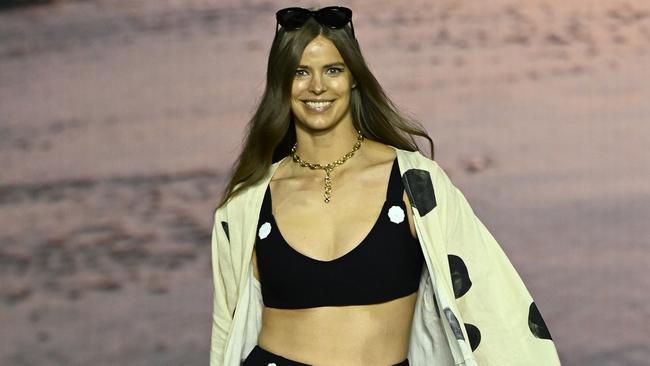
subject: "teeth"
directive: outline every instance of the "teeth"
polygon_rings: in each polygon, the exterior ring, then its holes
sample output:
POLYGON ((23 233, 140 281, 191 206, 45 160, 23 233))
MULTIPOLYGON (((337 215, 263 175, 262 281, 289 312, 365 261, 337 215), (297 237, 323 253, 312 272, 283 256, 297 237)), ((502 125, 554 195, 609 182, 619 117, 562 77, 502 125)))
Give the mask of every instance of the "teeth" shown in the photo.
POLYGON ((331 101, 327 102, 314 102, 306 101, 308 102, 304 102, 310 107, 315 108, 322 108, 328 106, 332 103, 331 101))

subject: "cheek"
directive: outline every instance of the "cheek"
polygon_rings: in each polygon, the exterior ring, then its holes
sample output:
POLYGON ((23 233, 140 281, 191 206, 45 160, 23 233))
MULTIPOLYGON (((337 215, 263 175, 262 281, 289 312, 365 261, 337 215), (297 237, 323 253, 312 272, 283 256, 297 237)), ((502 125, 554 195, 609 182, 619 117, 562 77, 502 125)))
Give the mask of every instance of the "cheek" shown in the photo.
POLYGON ((330 88, 337 91, 338 93, 342 94, 350 92, 351 84, 351 83, 346 80, 340 79, 336 79, 338 80, 333 80, 330 84, 330 88))
POLYGON ((309 87, 309 83, 307 81, 303 80, 294 80, 292 84, 292 94, 294 95, 298 94, 302 92, 309 87))
POLYGON ((336 88, 337 94, 341 97, 345 97, 349 98, 351 90, 347 84, 343 84, 336 88))

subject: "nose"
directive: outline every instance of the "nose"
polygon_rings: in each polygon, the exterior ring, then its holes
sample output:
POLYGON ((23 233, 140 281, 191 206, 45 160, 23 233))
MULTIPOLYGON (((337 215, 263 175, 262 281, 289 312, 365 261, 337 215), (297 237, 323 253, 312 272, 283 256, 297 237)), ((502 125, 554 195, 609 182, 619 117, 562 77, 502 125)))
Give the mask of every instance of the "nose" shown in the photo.
POLYGON ((321 75, 315 74, 312 78, 310 82, 310 91, 316 94, 318 94, 322 93, 325 89, 325 87, 321 75))

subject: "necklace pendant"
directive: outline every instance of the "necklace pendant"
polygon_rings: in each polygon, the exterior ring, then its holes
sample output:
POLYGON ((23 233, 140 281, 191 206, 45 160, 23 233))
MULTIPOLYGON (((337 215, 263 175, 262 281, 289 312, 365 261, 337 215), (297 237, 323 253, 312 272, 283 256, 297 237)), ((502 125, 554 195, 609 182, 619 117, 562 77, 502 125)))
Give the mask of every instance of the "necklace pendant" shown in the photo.
POLYGON ((324 167, 320 164, 312 164, 304 161, 295 153, 297 146, 297 140, 291 149, 291 154, 294 162, 298 163, 301 167, 308 167, 313 170, 314 169, 324 169, 326 173, 325 182, 325 200, 324 198, 325 203, 329 203, 331 198, 331 178, 330 174, 336 166, 343 164, 347 160, 354 155, 354 153, 359 149, 364 138, 360 130, 357 130, 358 136, 358 141, 353 147, 352 151, 344 155, 343 158, 338 160, 333 163, 327 164, 324 167))
POLYGON ((324 180, 325 182, 325 203, 329 203, 330 202, 331 194, 331 178, 330 174, 333 169, 333 168, 329 166, 325 168, 326 175, 324 180))

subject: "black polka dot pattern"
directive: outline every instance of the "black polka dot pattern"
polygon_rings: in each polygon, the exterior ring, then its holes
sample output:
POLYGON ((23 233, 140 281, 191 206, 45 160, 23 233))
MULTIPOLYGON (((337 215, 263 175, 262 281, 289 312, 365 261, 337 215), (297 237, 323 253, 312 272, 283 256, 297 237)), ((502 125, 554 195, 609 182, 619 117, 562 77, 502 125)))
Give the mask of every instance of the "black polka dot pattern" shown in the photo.
POLYGON ((471 349, 473 352, 479 346, 481 339, 481 334, 478 328, 472 324, 468 323, 465 323, 465 326, 466 332, 468 336, 471 349))
POLYGON ((528 324, 530 329, 534 336, 541 339, 545 339, 552 340, 551 335, 534 301, 530 305, 529 309, 528 324))
POLYGON ((448 258, 453 288, 456 300, 462 296, 469 291, 472 285, 469 275, 467 267, 464 262, 459 256, 453 255, 448 255, 448 258))
POLYGON ((403 184, 407 193, 411 206, 417 208, 420 216, 423 217, 435 208, 437 205, 431 178, 428 171, 420 169, 410 169, 403 173, 403 184))
MULTIPOLYGON (((436 207, 437 203, 432 180, 429 171, 420 169, 408 169, 402 176, 405 189, 412 207, 416 207, 420 217, 424 217, 436 207)), ((461 252, 462 257, 458 255, 448 254, 449 269, 452 288, 456 299, 466 296, 475 287, 470 277, 473 265, 476 266, 470 253, 466 255, 461 252)), ((461 323, 449 307, 444 307, 442 312, 447 321, 453 334, 456 339, 466 341, 461 325, 463 325, 466 336, 472 352, 476 351, 481 343, 483 335, 479 328, 482 324, 461 323)), ((550 333, 534 301, 529 306, 528 326, 535 338, 552 340, 550 333)), ((472 239, 479 241, 484 238, 477 236, 472 239)), ((479 292, 477 292, 468 296, 478 296, 479 292)), ((468 246, 473 243, 459 243, 468 246)), ((466 240, 472 240, 468 234, 466 240)), ((507 261, 501 265, 509 265, 507 261)), ((508 331, 506 328, 500 331, 508 331)), ((468 214, 473 214, 469 210, 468 214)), ((436 302, 436 311, 438 305, 436 302)), ((486 337, 490 337, 490 333, 486 337)))
POLYGON ((225 233, 228 240, 229 240, 229 234, 228 227, 228 223, 224 221, 221 221, 222 227, 225 233))

